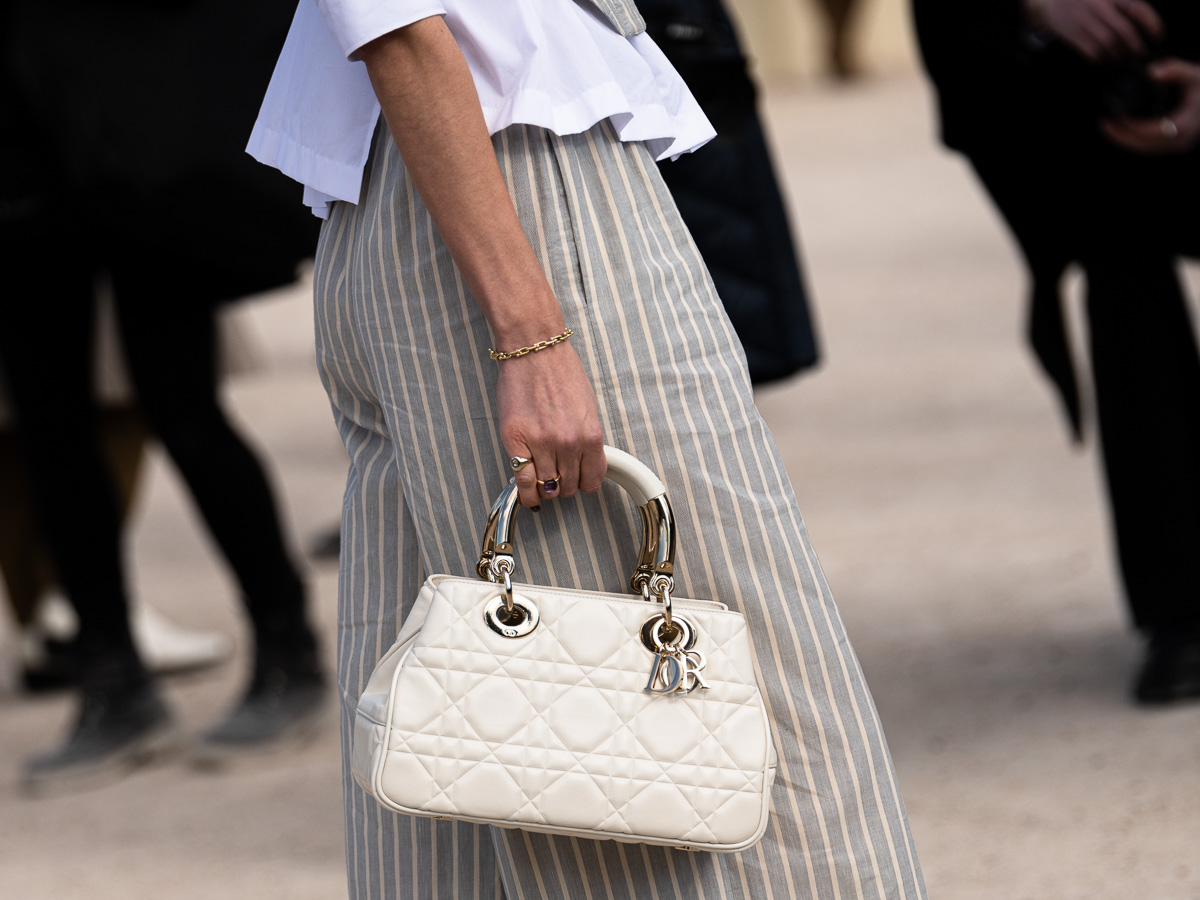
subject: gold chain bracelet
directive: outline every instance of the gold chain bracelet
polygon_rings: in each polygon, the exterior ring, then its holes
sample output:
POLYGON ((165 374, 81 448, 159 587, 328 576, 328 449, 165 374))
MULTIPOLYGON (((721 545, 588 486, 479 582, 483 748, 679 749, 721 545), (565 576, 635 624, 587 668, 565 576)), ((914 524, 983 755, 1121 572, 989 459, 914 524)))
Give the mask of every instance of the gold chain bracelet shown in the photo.
POLYGON ((521 348, 511 351, 499 351, 489 348, 489 354, 492 360, 501 361, 519 357, 546 349, 570 338, 574 333, 572 329, 568 328, 563 332, 547 340, 541 341, 531 346, 521 348))

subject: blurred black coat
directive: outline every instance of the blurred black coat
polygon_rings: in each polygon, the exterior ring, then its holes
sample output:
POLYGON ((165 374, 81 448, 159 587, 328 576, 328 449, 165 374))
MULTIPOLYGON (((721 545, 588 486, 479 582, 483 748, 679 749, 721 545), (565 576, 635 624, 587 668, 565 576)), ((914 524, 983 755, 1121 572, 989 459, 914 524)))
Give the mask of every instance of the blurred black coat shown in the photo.
MULTIPOLYGON (((1179 156, 1146 157, 1116 148, 1100 132, 1097 121, 1109 112, 1105 98, 1109 73, 1083 60, 1063 44, 1032 41, 1023 22, 1020 0, 913 0, 914 18, 924 63, 937 91, 943 141, 969 158, 1016 236, 1034 279, 1028 331, 1038 359, 1057 387, 1075 435, 1081 436, 1080 399, 1059 297, 1059 281, 1066 267, 1133 240, 1171 254, 1196 255, 1200 245, 1200 150, 1179 156)), ((1192 0, 1149 0, 1166 22, 1165 54, 1200 61, 1200 4, 1192 0)))
POLYGON ((686 82, 718 132, 718 137, 699 151, 659 167, 711 273, 718 292, 746 352, 752 380, 757 384, 781 379, 817 362, 818 351, 797 252, 756 109, 756 93, 729 17, 718 0, 638 0, 650 33, 686 82))
POLYGON ((314 252, 318 223, 303 205, 296 183, 251 159, 243 150, 294 10, 294 0, 7 0, 8 23, 3 34, 6 83, 0 81, 0 133, 12 165, 0 185, 3 196, 36 197, 49 221, 72 251, 94 253, 97 267, 133 263, 150 255, 176 263, 189 277, 172 286, 172 297, 218 302, 292 282, 297 263, 314 252))

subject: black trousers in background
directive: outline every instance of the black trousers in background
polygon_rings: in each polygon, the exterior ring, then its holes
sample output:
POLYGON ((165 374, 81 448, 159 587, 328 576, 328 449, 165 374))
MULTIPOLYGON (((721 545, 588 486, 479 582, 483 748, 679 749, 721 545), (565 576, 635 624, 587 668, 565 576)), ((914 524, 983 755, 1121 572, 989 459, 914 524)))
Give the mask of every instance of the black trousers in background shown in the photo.
MULTIPOLYGON (((0 365, 16 416, 20 443, 38 514, 60 581, 78 611, 82 635, 101 652, 129 652, 128 593, 123 573, 124 551, 112 479, 98 442, 93 387, 94 300, 92 267, 69 252, 56 252, 54 267, 30 266, 29 260, 47 258, 46 235, 34 228, 6 229, 9 285, 0 303, 0 365)), ((236 575, 259 639, 287 643, 304 630, 304 587, 286 549, 272 493, 260 463, 227 421, 217 398, 214 306, 188 296, 186 269, 169 259, 129 260, 113 266, 112 276, 123 343, 140 410, 182 475, 212 535, 236 575)))
POLYGON ((1174 228, 1164 231, 1155 225, 1169 219, 1157 208, 1165 202, 1196 209, 1186 183, 1167 174, 1160 183, 1140 177, 1154 161, 1123 160, 1119 155, 1047 158, 1043 144, 1035 154, 972 155, 977 173, 1013 231, 1035 276, 1068 260, 1078 262, 1086 275, 1089 342, 1099 433, 1118 559, 1133 623, 1140 629, 1200 629, 1200 353, 1177 269, 1178 255, 1195 253, 1195 238, 1174 228))

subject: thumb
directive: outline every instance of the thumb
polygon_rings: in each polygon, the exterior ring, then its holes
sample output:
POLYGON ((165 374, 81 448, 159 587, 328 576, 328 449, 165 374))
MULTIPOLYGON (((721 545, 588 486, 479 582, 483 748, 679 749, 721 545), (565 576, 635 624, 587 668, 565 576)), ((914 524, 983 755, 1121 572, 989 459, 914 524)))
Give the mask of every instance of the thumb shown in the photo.
POLYGON ((1171 58, 1154 63, 1148 67, 1149 76, 1156 81, 1166 83, 1182 83, 1190 81, 1200 81, 1200 66, 1195 65, 1176 58, 1171 58))

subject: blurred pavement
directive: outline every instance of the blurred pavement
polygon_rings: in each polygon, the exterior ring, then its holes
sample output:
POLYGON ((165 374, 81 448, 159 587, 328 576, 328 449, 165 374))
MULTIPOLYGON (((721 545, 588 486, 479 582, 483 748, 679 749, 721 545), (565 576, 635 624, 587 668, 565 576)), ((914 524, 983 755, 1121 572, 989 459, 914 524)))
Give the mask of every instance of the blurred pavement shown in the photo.
MULTIPOLYGON (((760 404, 779 441, 808 525, 873 690, 892 748, 932 897, 942 900, 1200 900, 1200 706, 1162 711, 1135 710, 1125 698, 1140 648, 1123 619, 1099 497, 1095 453, 1071 449, 1053 398, 1021 341, 1023 277, 1006 235, 963 165, 935 147, 927 93, 920 78, 907 74, 849 88, 779 86, 766 92, 767 113, 802 243, 822 331, 825 361, 820 371, 760 394, 760 404)), ((338 744, 332 712, 324 735, 303 751, 222 773, 201 773, 174 760, 91 794, 32 801, 15 793, 17 762, 57 738, 71 711, 66 698, 32 700, 0 694, 0 899, 11 900, 344 897, 338 744)), ((298 549, 304 549, 338 518, 345 461, 312 362, 308 299, 303 286, 239 308, 237 318, 258 344, 260 366, 229 385, 229 403, 273 464, 298 549)), ((146 474, 130 550, 138 593, 179 621, 245 636, 233 586, 182 500, 176 477, 155 457, 146 474)), ((246 660, 212 673, 169 681, 168 694, 190 734, 215 720, 241 687, 246 660)), ((335 566, 309 566, 314 603, 332 667, 335 618, 335 566)))

